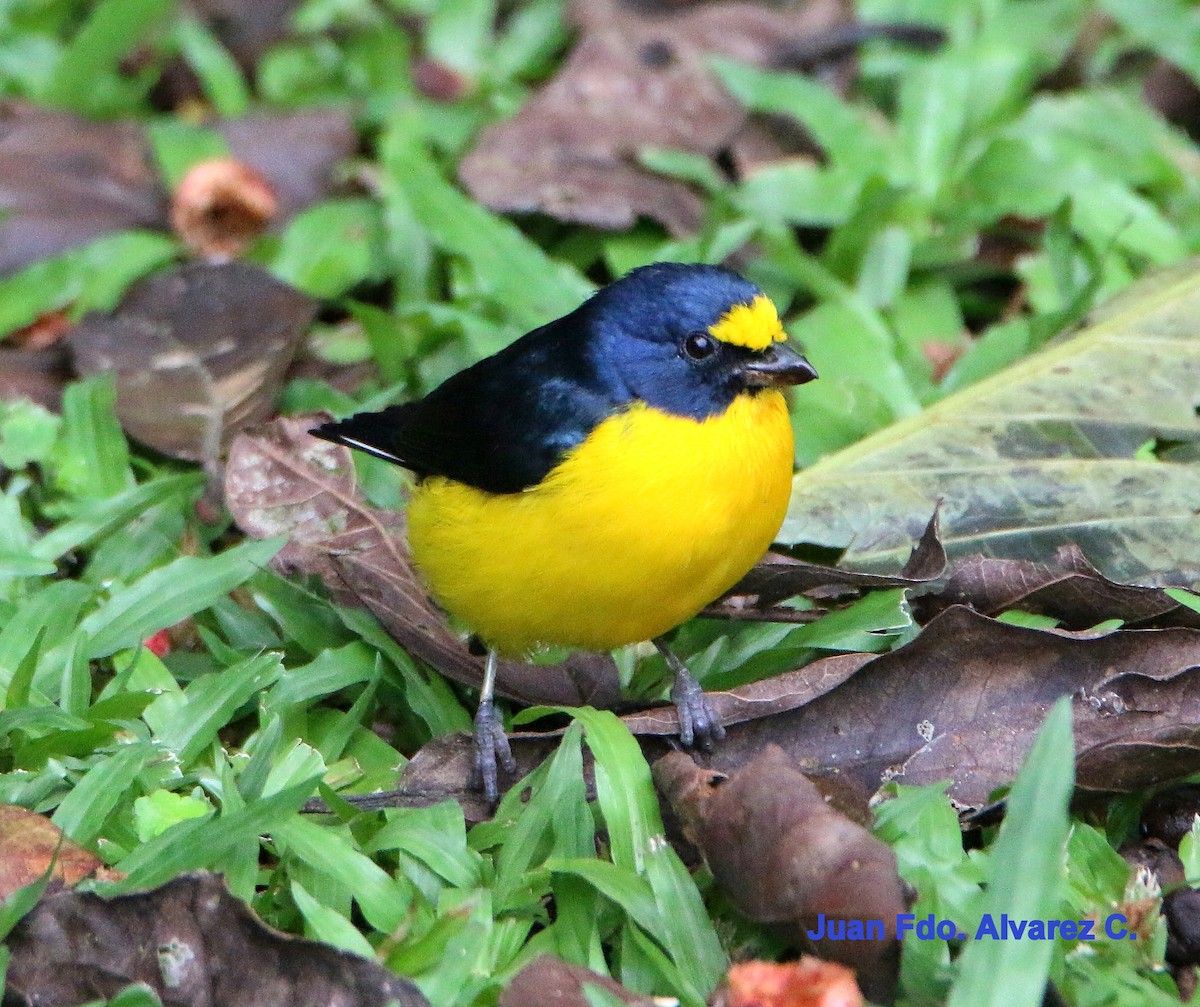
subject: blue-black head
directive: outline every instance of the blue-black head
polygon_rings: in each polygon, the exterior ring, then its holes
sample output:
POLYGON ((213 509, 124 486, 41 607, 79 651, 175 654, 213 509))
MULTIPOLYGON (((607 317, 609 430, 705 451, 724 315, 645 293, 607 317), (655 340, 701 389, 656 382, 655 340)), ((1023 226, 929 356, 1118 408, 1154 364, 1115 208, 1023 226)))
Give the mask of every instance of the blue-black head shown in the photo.
POLYGON ((577 314, 588 327, 593 365, 609 385, 623 388, 629 397, 670 413, 700 419, 722 412, 738 394, 763 387, 799 384, 816 378, 816 372, 801 355, 786 345, 786 337, 774 306, 759 288, 732 271, 713 265, 659 263, 636 269, 596 294, 577 314))

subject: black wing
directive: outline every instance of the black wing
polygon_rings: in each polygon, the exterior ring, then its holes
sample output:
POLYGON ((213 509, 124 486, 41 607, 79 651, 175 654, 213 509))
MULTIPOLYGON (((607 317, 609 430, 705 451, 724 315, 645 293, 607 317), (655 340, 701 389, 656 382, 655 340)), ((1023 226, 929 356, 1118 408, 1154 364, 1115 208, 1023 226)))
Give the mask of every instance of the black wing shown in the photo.
POLYGON ((576 316, 569 316, 522 337, 506 349, 455 375, 419 401, 324 424, 312 431, 315 436, 358 449, 413 470, 419 476, 440 475, 495 493, 515 493, 540 482, 565 454, 584 440, 593 427, 620 406, 619 396, 606 388, 588 357, 586 332, 576 316))

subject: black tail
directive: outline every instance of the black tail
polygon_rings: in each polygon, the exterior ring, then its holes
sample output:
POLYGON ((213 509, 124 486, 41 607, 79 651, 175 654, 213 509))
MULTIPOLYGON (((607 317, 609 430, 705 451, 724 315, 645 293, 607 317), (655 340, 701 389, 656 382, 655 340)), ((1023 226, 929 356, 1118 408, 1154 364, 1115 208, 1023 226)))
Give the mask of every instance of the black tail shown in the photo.
POLYGON ((340 421, 330 421, 310 430, 310 434, 321 439, 362 451, 395 464, 404 465, 405 461, 397 452, 395 443, 396 419, 393 412, 403 410, 404 406, 395 406, 380 412, 359 413, 340 421))

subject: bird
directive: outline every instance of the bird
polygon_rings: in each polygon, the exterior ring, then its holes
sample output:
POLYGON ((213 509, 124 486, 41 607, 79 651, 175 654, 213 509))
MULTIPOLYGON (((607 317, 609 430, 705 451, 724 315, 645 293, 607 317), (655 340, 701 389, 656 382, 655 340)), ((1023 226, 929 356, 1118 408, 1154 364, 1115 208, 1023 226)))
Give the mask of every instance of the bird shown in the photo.
POLYGON ((637 268, 602 288, 567 315, 534 329, 494 354, 457 373, 420 399, 317 426, 311 434, 405 467, 416 476, 406 515, 412 565, 436 602, 488 647, 477 717, 473 776, 492 805, 498 796, 498 764, 511 773, 516 767, 494 700, 497 655, 524 657, 549 644, 596 651, 652 640, 675 677, 670 694, 679 712, 681 742, 710 749, 725 731, 704 693, 662 637, 733 586, 765 554, 786 516, 794 465, 793 433, 784 388, 816 379, 816 370, 788 341, 775 306, 759 287, 729 269, 715 265, 660 262, 637 268))

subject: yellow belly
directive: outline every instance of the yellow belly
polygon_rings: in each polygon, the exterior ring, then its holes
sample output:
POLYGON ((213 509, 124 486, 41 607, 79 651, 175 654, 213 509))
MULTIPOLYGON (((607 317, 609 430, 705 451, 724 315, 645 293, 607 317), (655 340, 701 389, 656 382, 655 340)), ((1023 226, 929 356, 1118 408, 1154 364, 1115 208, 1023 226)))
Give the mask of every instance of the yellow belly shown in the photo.
POLYGON ((494 495, 442 477, 424 478, 416 488, 409 509, 409 538, 415 565, 437 601, 490 645, 507 654, 523 654, 543 643, 599 650, 653 638, 684 621, 733 585, 765 552, 782 523, 789 498, 793 455, 792 431, 782 393, 767 391, 739 396, 725 413, 698 423, 639 405, 602 423, 538 485, 516 494, 494 495))

